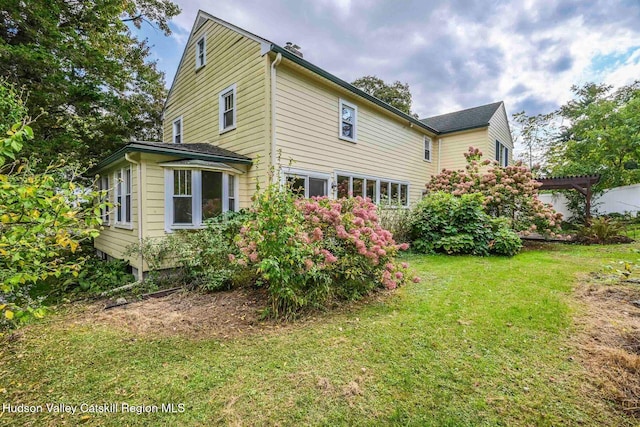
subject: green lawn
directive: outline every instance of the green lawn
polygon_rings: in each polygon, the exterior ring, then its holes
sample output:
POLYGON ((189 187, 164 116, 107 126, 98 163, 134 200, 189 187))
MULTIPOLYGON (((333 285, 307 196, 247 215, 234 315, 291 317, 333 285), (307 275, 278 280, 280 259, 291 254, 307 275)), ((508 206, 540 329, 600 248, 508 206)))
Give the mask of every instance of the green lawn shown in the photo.
POLYGON ((511 259, 433 256, 409 256, 409 260, 424 281, 406 287, 389 296, 339 313, 325 314, 282 331, 227 340, 197 340, 133 336, 110 329, 73 325, 57 321, 30 326, 17 343, 3 343, 0 352, 0 398, 4 404, 61 402, 73 404, 123 402, 138 404, 185 403, 185 413, 118 414, 94 415, 81 420, 79 415, 36 414, 32 415, 1 414, 0 424, 73 425, 82 420, 90 425, 364 425, 528 425, 634 425, 633 420, 618 413, 587 386, 586 373, 576 360, 569 338, 575 332, 571 318, 582 309, 572 298, 572 289, 580 273, 595 270, 615 259, 638 259, 637 245, 600 247, 550 246, 542 250, 528 250, 511 259))

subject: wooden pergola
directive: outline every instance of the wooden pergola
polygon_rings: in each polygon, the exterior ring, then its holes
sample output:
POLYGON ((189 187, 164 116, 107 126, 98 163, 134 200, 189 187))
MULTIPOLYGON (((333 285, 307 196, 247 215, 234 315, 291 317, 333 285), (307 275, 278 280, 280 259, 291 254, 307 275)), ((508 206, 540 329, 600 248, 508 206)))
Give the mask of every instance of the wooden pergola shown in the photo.
POLYGON ((576 190, 585 196, 585 215, 587 222, 591 217, 592 186, 600 180, 600 175, 589 175, 587 176, 575 176, 561 177, 539 178, 535 179, 542 184, 537 190, 546 190, 569 189, 576 190))

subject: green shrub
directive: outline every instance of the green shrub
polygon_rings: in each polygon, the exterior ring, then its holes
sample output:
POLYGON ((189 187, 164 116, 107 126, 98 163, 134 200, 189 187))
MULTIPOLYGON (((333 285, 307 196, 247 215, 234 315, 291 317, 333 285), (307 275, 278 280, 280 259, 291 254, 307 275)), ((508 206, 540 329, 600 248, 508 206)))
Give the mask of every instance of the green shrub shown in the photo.
MULTIPOLYGON (((250 214, 246 212, 229 212, 218 217, 208 220, 204 229, 198 230, 185 230, 177 231, 161 239, 147 239, 143 242, 142 249, 143 256, 150 268, 150 280, 161 281, 163 276, 161 271, 172 271, 168 276, 174 282, 182 282, 189 285, 210 291, 217 290, 229 289, 235 285, 245 285, 253 282, 253 276, 247 274, 247 269, 235 263, 231 263, 230 258, 240 254, 233 240, 238 233, 242 223, 247 220, 250 214)), ((139 253, 140 248, 136 245, 130 247, 128 253, 139 253)))
POLYGON ((590 223, 578 227, 577 240, 582 243, 589 244, 627 243, 633 240, 622 234, 624 227, 620 222, 606 217, 597 217, 591 219, 590 223))
POLYGON ((491 253, 502 255, 513 255, 521 249, 522 245, 519 238, 515 232, 511 231, 506 220, 494 219, 485 213, 483 206, 483 196, 477 193, 465 194, 458 196, 443 192, 436 192, 425 196, 418 204, 412 214, 411 228, 412 246, 418 252, 426 253, 443 252, 449 254, 469 254, 485 256, 491 253))
POLYGON ((379 206, 378 211, 379 221, 382 228, 391 232, 396 242, 401 243, 408 243, 411 239, 411 221, 412 215, 411 210, 399 205, 397 206, 379 206))
POLYGON ((128 261, 115 259, 107 261, 102 260, 94 256, 87 258, 77 277, 72 277, 63 282, 61 290, 66 293, 77 291, 85 292, 91 294, 98 294, 125 285, 134 281, 134 276, 128 272, 128 261))

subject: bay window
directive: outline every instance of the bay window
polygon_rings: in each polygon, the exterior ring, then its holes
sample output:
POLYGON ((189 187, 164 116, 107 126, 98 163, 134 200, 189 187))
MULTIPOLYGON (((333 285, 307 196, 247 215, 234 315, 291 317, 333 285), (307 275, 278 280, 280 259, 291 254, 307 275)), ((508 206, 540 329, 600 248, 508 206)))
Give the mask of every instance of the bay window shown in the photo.
POLYGON ((228 211, 237 211, 238 188, 236 176, 222 171, 201 169, 165 169, 166 202, 165 211, 166 215, 165 224, 167 230, 183 228, 200 228, 206 220, 228 211))

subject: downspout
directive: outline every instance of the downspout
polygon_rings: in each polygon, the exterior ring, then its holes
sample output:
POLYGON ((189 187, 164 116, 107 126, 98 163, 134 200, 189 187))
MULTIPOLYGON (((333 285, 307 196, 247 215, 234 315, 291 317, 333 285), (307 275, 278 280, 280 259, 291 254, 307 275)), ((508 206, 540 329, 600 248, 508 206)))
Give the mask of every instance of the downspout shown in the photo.
POLYGON ((140 252, 140 268, 138 281, 139 279, 143 284, 144 280, 144 260, 143 249, 142 206, 142 175, 141 166, 140 162, 134 160, 130 157, 129 153, 124 153, 125 160, 131 163, 136 165, 137 177, 137 188, 138 224, 138 236, 140 252))
POLYGON ((281 178, 276 175, 276 167, 277 159, 276 128, 276 68, 280 63, 282 59, 281 53, 277 53, 275 58, 271 65, 271 77, 270 81, 271 87, 271 167, 273 170, 273 183, 277 182, 281 178))
POLYGON ((438 141, 438 160, 437 165, 438 169, 437 171, 438 175, 441 171, 441 167, 440 169, 441 163, 441 150, 442 138, 439 138, 438 141))

